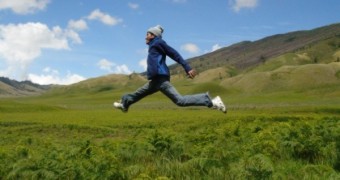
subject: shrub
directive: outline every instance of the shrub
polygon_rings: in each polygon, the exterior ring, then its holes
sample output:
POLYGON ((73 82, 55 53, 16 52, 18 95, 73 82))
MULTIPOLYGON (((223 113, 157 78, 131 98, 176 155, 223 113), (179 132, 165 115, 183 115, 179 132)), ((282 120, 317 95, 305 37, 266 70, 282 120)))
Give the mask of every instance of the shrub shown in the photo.
POLYGON ((269 179, 272 175, 274 171, 273 163, 271 162, 270 158, 262 154, 258 154, 248 158, 245 162, 245 169, 248 173, 248 178, 253 179, 251 178, 258 179, 269 179))

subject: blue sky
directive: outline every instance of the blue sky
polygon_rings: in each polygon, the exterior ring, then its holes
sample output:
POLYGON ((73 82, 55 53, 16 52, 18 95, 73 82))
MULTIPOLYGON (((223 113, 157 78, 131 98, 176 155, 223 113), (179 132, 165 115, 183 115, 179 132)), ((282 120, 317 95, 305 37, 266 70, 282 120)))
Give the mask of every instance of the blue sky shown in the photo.
MULTIPOLYGON (((147 28, 160 24, 164 29, 163 38, 168 44, 176 49, 185 59, 201 55, 238 42, 247 40, 254 41, 272 35, 285 33, 300 30, 308 30, 327 25, 340 22, 340 0, 199 0, 98 0, 94 1, 84 0, 0 0, 0 75, 18 80, 29 80, 41 84, 71 84, 90 78, 113 74, 128 74, 134 72, 144 72, 147 53, 147 46, 144 41, 147 28)), ((173 60, 167 59, 168 64, 172 64, 173 60)))

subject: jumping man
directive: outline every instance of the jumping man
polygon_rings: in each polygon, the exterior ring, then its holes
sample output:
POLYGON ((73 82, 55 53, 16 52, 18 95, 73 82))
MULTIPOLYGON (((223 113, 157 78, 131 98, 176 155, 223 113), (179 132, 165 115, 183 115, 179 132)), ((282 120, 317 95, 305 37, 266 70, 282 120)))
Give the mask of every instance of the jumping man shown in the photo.
POLYGON ((138 89, 133 93, 129 94, 125 94, 122 98, 120 102, 114 102, 113 105, 114 107, 123 111, 123 112, 127 112, 129 107, 133 104, 145 97, 154 93, 160 91, 174 102, 176 105, 184 107, 185 106, 204 106, 216 109, 226 113, 227 111, 226 107, 219 96, 214 97, 216 98, 211 99, 208 93, 204 93, 192 95, 188 95, 182 96, 175 88, 170 82, 170 74, 168 66, 166 64, 166 55, 178 63, 182 65, 189 78, 193 79, 196 75, 196 71, 192 69, 189 65, 176 50, 169 46, 162 38, 163 28, 159 25, 148 29, 146 35, 146 43, 149 47, 148 51, 147 64, 147 79, 149 80, 145 85, 138 89))

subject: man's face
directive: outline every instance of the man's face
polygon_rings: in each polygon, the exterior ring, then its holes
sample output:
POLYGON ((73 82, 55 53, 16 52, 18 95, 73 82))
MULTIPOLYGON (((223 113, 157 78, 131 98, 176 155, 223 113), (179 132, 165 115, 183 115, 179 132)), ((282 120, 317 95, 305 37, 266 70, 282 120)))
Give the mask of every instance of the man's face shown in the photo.
POLYGON ((149 43, 155 36, 151 33, 147 32, 145 40, 146 40, 146 44, 150 44, 149 43))

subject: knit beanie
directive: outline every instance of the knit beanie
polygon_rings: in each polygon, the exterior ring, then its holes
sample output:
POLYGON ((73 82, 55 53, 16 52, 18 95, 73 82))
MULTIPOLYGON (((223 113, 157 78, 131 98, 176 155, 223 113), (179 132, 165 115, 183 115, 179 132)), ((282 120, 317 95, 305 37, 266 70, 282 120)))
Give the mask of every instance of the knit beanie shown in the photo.
POLYGON ((158 37, 161 37, 164 30, 163 29, 160 25, 157 25, 157 26, 149 28, 147 32, 149 32, 153 34, 158 37))

